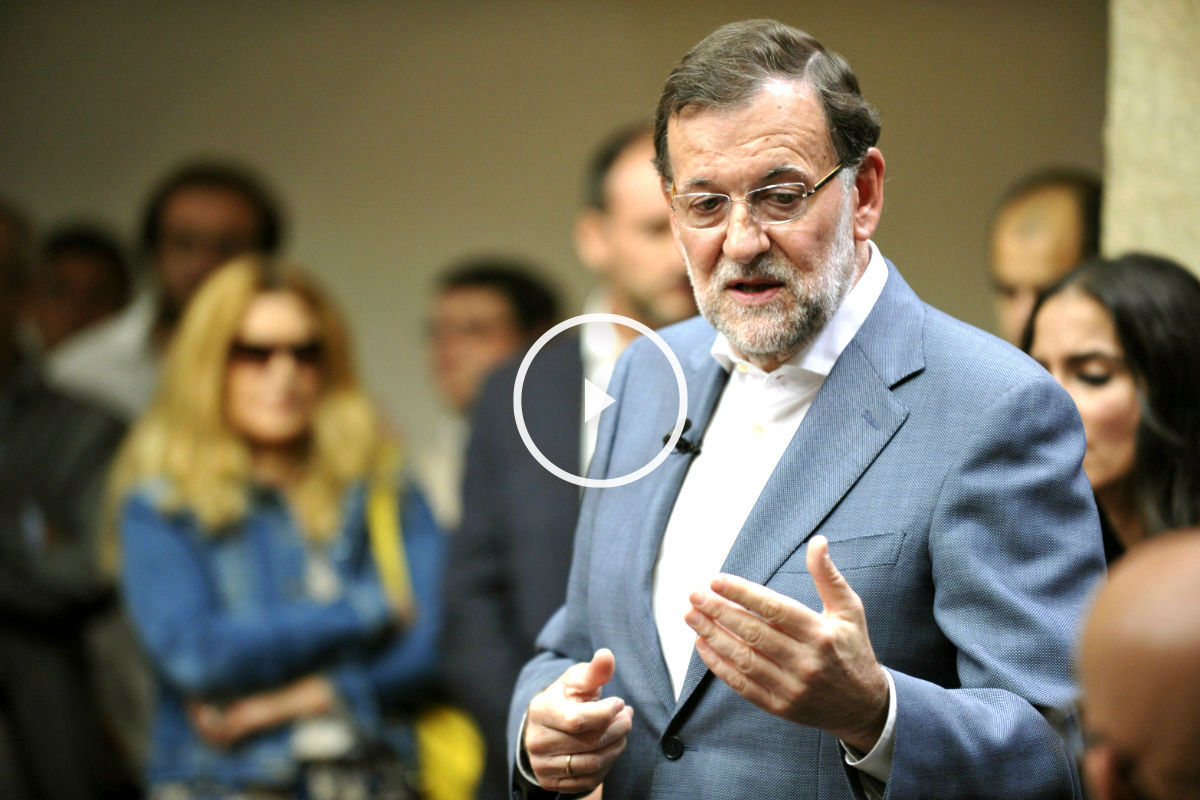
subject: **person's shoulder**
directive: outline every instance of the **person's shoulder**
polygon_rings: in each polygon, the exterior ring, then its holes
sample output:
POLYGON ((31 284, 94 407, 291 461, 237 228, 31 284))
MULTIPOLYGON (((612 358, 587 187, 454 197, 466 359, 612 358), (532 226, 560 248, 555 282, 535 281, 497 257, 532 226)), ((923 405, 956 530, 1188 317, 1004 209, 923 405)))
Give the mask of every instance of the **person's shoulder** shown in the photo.
MULTIPOLYGON (((696 316, 659 329, 656 333, 681 360, 694 354, 698 351, 708 352, 711 348, 717 332, 708 321, 701 316, 696 316)), ((630 357, 644 358, 659 352, 656 345, 648 336, 640 336, 628 349, 634 354, 630 357)))
POLYGON ((925 376, 923 383, 959 393, 979 392, 992 395, 1023 384, 1053 381, 1049 374, 1024 353, 1001 339, 926 303, 909 286, 898 269, 889 262, 889 276, 883 292, 863 329, 871 343, 865 345, 879 363, 902 362, 908 370, 919 369, 925 376))
POLYGON ((89 359, 99 356, 112 357, 148 347, 150 331, 153 325, 154 295, 147 290, 143 290, 128 305, 111 317, 96 323, 68 338, 55 350, 48 362, 65 371, 86 366, 89 359))
POLYGON ((996 392, 1030 383, 1039 383, 1053 380, 1045 370, 1026 354, 1002 339, 927 305, 923 329, 923 348, 927 369, 939 374, 956 377, 957 381, 987 391, 996 392))
POLYGON ((39 402, 42 411, 61 420, 64 425, 79 428, 88 428, 103 431, 122 432, 127 426, 125 421, 111 411, 86 397, 78 395, 68 390, 54 386, 42 379, 39 389, 40 395, 39 402))
POLYGON ((65 461, 77 460, 95 466, 85 457, 87 453, 99 451, 103 454, 113 451, 127 429, 125 421, 105 407, 86 398, 51 385, 41 375, 37 375, 30 386, 26 410, 20 418, 24 433, 36 433, 42 447, 57 452, 65 461))
POLYGON ((174 484, 168 476, 153 476, 136 482, 118 498, 120 506, 125 514, 134 513, 165 518, 181 516, 181 512, 168 510, 175 495, 174 484))
MULTIPOLYGON (((527 373, 526 391, 536 391, 544 382, 557 388, 563 376, 577 374, 582 378, 583 360, 578 335, 565 334, 554 338, 537 354, 527 373)), ((512 392, 518 374, 528 352, 527 348, 494 369, 485 379, 479 395, 480 405, 490 405, 496 403, 507 406, 511 405, 512 392)))

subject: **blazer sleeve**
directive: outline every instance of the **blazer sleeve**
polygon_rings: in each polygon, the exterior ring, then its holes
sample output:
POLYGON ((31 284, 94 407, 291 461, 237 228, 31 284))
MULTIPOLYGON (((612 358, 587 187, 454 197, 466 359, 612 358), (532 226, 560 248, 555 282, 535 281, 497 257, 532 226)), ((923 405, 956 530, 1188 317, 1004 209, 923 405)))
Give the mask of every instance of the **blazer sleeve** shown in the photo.
POLYGON ((1089 485, 1080 466, 1084 445, 1075 408, 1048 376, 1009 390, 979 419, 974 433, 945 479, 932 515, 928 543, 933 585, 933 612, 938 625, 956 647, 959 687, 948 688, 893 670, 898 703, 895 748, 886 797, 948 796, 992 798, 1081 796, 1071 747, 1074 693, 1070 667, 1073 642, 1093 589, 1104 571, 1098 519, 1089 485))
POLYGON ((361 580, 347 587, 340 598, 329 604, 303 600, 268 609, 230 610, 220 603, 194 529, 179 515, 163 514, 148 494, 138 492, 126 499, 121 517, 123 593, 135 626, 157 670, 183 691, 200 694, 238 693, 287 680, 319 666, 335 646, 365 642, 379 634, 390 620, 387 601, 377 580, 361 580))
MULTIPOLYGON (((538 635, 537 646, 539 653, 524 666, 517 680, 509 711, 508 732, 508 753, 516 756, 526 712, 533 697, 552 683, 573 664, 590 660, 596 648, 603 647, 605 642, 592 643, 589 633, 587 608, 590 542, 594 529, 599 491, 586 490, 583 494, 575 536, 575 541, 565 603, 549 620, 538 635)), ((619 413, 602 415, 595 448, 587 475, 602 478, 607 475, 619 413)), ((637 349, 631 345, 618 361, 606 392, 615 398, 621 398, 630 372, 631 352, 637 349)), ((514 759, 510 766, 510 783, 527 798, 555 797, 560 795, 530 785, 520 776, 514 759)))

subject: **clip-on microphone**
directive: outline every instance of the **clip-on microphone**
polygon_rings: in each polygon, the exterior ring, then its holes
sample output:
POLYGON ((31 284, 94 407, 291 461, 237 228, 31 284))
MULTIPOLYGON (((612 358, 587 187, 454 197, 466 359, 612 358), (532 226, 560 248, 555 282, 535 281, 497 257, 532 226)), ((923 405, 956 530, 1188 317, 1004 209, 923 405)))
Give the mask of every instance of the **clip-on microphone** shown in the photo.
MULTIPOLYGON (((699 455, 701 451, 700 447, 701 441, 694 442, 684 438, 682 434, 686 433, 690 428, 692 424, 690 419, 685 419, 680 436, 675 445, 675 451, 680 453, 692 455, 693 457, 699 455)), ((671 432, 668 432, 662 439, 664 445, 671 439, 671 432)))

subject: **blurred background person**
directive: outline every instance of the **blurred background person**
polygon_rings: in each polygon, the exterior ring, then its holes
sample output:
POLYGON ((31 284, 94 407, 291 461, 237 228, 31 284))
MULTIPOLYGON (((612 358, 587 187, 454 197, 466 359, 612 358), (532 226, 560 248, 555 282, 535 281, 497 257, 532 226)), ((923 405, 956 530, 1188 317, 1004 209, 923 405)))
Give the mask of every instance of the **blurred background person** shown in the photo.
MULTIPOLYGON (((487 763, 480 798, 508 798, 506 728, 509 700, 520 667, 533 655, 537 632, 563 600, 579 501, 579 487, 553 476, 535 461, 517 434, 511 402, 519 358, 488 378, 473 417, 463 493, 464 514, 460 534, 454 538, 447 582, 446 672, 455 695, 479 720, 487 743, 487 763)), ((598 147, 585 174, 585 203, 576 221, 575 242, 579 258, 598 280, 584 311, 623 314, 655 329, 694 315, 696 308, 682 259, 671 234, 668 206, 651 162, 655 153, 647 125, 636 125, 616 131, 598 147)), ((584 424, 582 403, 583 379, 606 388, 618 355, 637 334, 625 326, 592 323, 556 339, 532 361, 523 388, 524 417, 532 438, 547 457, 564 469, 582 475, 595 442, 597 420, 584 424)))
POLYGON ((1101 183, 1098 176, 1088 171, 1066 168, 1052 168, 1030 174, 1013 185, 1003 194, 992 215, 988 232, 988 257, 996 309, 1001 335, 1014 345, 1019 343, 1038 293, 1049 286, 1082 261, 1097 256, 1100 241, 1101 183))
POLYGON ((428 358, 433 387, 444 412, 433 424, 420 428, 414 437, 413 459, 417 477, 443 530, 456 531, 461 520, 461 485, 469 416, 484 379, 490 371, 526 348, 558 320, 559 302, 556 290, 542 276, 537 266, 519 259, 496 256, 481 256, 454 263, 438 279, 428 322, 428 358))
POLYGON ((28 227, 12 208, 0 201, 0 796, 13 800, 75 800, 131 797, 137 794, 132 765, 99 712, 86 633, 97 617, 116 602, 111 583, 104 580, 94 558, 103 477, 125 427, 115 418, 46 386, 36 364, 18 347, 18 305, 28 290, 28 227))
POLYGON ((124 307, 130 298, 132 279, 128 262, 118 239, 100 226, 89 223, 70 223, 55 228, 44 239, 31 275, 29 296, 25 305, 26 321, 32 345, 43 359, 50 359, 59 345, 81 331, 114 315, 124 307))
POLYGON ((1084 774, 1093 800, 1198 800, 1200 794, 1200 686, 1200 614, 1200 534, 1195 528, 1138 545, 1112 569, 1109 580, 1101 589, 1083 630, 1079 659, 1083 715, 1089 743, 1083 759, 1084 774))
POLYGON ((1088 446, 1083 464, 1099 505, 1109 561, 1138 541, 1167 529, 1200 525, 1200 281, 1176 262, 1150 255, 1129 254, 1117 259, 1088 261, 1045 292, 1038 300, 1026 334, 1025 349, 1069 391, 1082 417, 1088 446))
POLYGON ((371 776, 361 759, 366 748, 388 741, 405 760, 411 750, 410 731, 385 724, 385 713, 423 697, 434 676, 444 541, 419 493, 390 474, 389 445, 355 372, 347 330, 326 295, 300 271, 259 257, 245 257, 224 268, 202 287, 180 320, 154 404, 133 429, 114 466, 113 495, 119 503, 120 567, 126 603, 158 677, 157 707, 147 776, 154 798, 223 796, 236 791, 309 792, 303 759, 345 759, 351 766, 343 777, 355 785, 371 776), (367 490, 382 479, 391 494, 382 501, 396 509, 414 602, 405 607, 385 591, 367 490))
POLYGON ((146 409, 155 388, 161 356, 187 303, 209 273, 229 259, 247 251, 273 255, 280 247, 284 222, 275 201, 257 177, 241 167, 223 162, 196 161, 185 164, 164 178, 148 198, 141 221, 140 246, 150 266, 150 280, 122 313, 64 345, 48 367, 48 377, 56 386, 96 400, 130 420, 146 409))

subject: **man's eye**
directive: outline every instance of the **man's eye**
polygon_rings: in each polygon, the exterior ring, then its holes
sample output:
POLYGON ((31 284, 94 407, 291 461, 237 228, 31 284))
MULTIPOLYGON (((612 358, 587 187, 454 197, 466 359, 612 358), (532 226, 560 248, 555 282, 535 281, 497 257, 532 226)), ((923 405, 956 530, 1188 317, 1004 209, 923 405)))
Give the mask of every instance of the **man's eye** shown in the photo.
POLYGON ((726 198, 721 195, 705 195, 692 200, 689 206, 689 210, 693 213, 704 214, 711 214, 720 211, 725 204, 726 198))
POLYGON ((793 208, 799 204, 804 198, 803 192, 790 189, 774 189, 760 196, 760 202, 766 206, 771 208, 788 209, 793 208))

